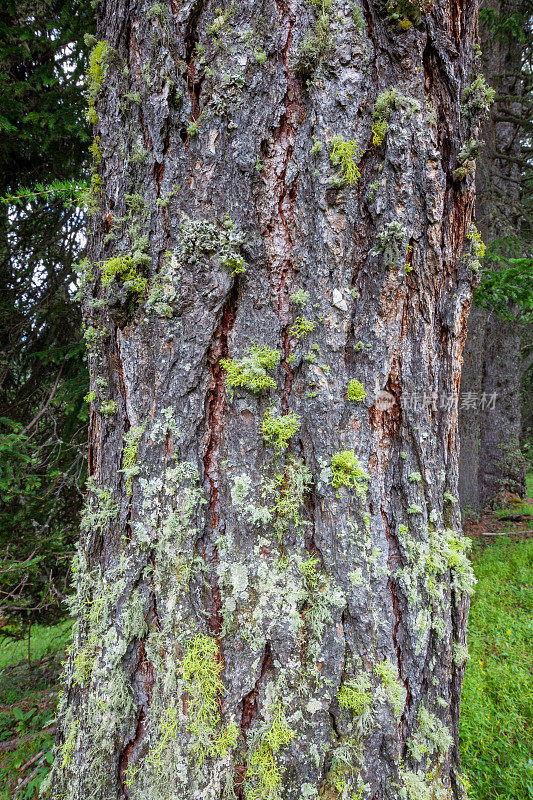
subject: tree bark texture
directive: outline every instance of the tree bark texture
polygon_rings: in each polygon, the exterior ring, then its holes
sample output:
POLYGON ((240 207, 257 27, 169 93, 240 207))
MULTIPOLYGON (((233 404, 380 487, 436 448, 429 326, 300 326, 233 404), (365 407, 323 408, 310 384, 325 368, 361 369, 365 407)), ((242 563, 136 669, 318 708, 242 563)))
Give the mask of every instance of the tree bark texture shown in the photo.
MULTIPOLYGON (((494 312, 473 308, 464 355, 466 368, 462 373, 461 392, 478 396, 475 405, 460 406, 460 499, 463 508, 478 511, 495 500, 503 490, 525 496, 525 461, 520 450, 521 420, 521 338, 519 325, 503 318, 494 312), (496 403, 489 402, 494 395, 496 403)), ((480 155, 476 176, 476 220, 483 239, 487 244, 506 237, 516 237, 521 227, 521 102, 512 100, 521 94, 522 80, 521 76, 523 45, 512 36, 495 37, 489 26, 481 25, 480 40, 483 56, 483 70, 496 91, 495 102, 482 127, 482 138, 485 143, 480 155)), ((512 3, 502 2, 492 6, 503 19, 515 11, 512 3)), ((510 256, 518 254, 508 247, 510 256)))
POLYGON ((457 395, 472 281, 465 236, 473 211, 474 179, 454 180, 460 144, 477 130, 477 119, 460 104, 469 80, 476 19, 473 2, 438 2, 417 24, 398 26, 378 4, 280 2, 232 4, 172 2, 170 7, 117 0, 101 4, 98 26, 104 74, 96 102, 100 187, 83 290, 93 395, 89 455, 90 488, 76 568, 78 622, 66 671, 52 784, 55 797, 146 800, 173 798, 457 798, 463 796, 458 750, 458 723, 468 601, 473 581, 457 506, 457 395), (372 143, 374 122, 387 132, 372 143))

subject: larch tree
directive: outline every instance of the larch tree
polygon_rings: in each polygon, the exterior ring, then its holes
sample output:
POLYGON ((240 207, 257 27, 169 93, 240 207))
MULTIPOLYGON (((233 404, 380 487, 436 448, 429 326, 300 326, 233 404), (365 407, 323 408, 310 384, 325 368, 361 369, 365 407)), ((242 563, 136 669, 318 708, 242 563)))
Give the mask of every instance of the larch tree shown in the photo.
MULTIPOLYGON (((495 101, 483 124, 481 134, 482 144, 476 176, 478 226, 488 249, 485 266, 495 273, 501 273, 503 280, 497 284, 497 275, 491 276, 493 285, 480 292, 482 303, 473 305, 469 319, 461 386, 464 399, 460 409, 460 432, 461 450, 459 484, 460 499, 465 512, 478 511, 485 505, 500 501, 502 490, 525 496, 525 461, 520 449, 523 324, 531 309, 531 285, 526 304, 509 295, 509 288, 518 283, 515 275, 510 281, 504 273, 512 264, 512 259, 531 255, 530 176, 528 169, 531 159, 527 146, 531 135, 531 43, 527 33, 531 23, 531 5, 514 0, 499 0, 483 10, 483 23, 480 27, 481 58, 483 69, 495 91, 495 101)), ((530 282, 531 269, 521 278, 524 285, 530 282)))
POLYGON ((469 595, 474 581, 457 512, 457 396, 465 329, 480 246, 473 222, 473 176, 456 177, 465 143, 474 138, 490 92, 472 73, 477 11, 473 2, 354 4, 334 0, 150 4, 102 1, 89 69, 88 114, 95 127, 92 230, 82 290, 91 384, 88 498, 75 570, 77 622, 66 667, 51 785, 55 800, 206 798, 257 800, 329 798, 460 798, 464 793, 458 749, 458 721, 469 595))

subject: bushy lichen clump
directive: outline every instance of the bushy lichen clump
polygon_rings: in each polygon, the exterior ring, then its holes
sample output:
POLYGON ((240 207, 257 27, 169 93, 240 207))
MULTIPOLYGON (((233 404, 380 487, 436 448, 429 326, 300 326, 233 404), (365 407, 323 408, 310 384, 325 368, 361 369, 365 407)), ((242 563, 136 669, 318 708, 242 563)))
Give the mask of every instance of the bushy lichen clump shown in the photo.
POLYGON ((250 497, 251 479, 246 475, 234 476, 231 494, 233 504, 244 514, 248 522, 253 525, 260 524, 264 526, 272 524, 275 533, 280 542, 291 524, 297 529, 306 524, 301 518, 301 511, 305 494, 312 482, 312 474, 308 467, 299 459, 289 456, 283 466, 276 470, 272 478, 262 478, 258 490, 258 494, 261 499, 261 504, 252 503, 250 497))
POLYGON ((116 401, 112 400, 102 402, 100 409, 100 413, 105 417, 109 417, 113 416, 117 413, 118 409, 118 405, 116 401))
POLYGON ((257 345, 253 343, 249 346, 248 353, 241 360, 229 359, 221 359, 220 365, 226 372, 226 384, 229 389, 236 387, 243 388, 255 393, 267 390, 276 386, 274 379, 268 374, 268 370, 275 369, 279 363, 281 355, 279 350, 257 345))
POLYGON ((305 306, 309 299, 309 293, 301 288, 293 292, 290 296, 290 301, 297 305, 301 307, 305 306))
POLYGON ((89 62, 87 72, 87 91, 86 95, 88 104, 86 115, 87 121, 92 124, 98 123, 98 115, 96 111, 96 101, 106 75, 109 61, 113 52, 113 48, 104 40, 96 42, 93 47, 89 56, 89 62))
POLYGON ((375 665, 373 671, 379 680, 379 684, 374 688, 369 675, 364 672, 343 682, 337 696, 339 705, 353 714, 354 721, 362 733, 368 732, 372 727, 376 705, 380 703, 387 703, 391 705, 396 719, 400 719, 405 703, 407 691, 399 679, 396 667, 390 661, 386 660, 375 665))
POLYGON ((331 469, 332 471, 331 482, 334 488, 337 489, 342 486, 353 487, 359 496, 364 497, 368 487, 369 475, 362 468, 353 450, 346 450, 333 454, 331 460, 331 469))
POLYGON ((295 73, 305 79, 309 80, 327 58, 333 54, 335 48, 334 43, 330 35, 330 18, 328 12, 334 0, 309 0, 310 4, 320 9, 318 18, 312 29, 306 33, 296 53, 292 58, 292 67, 295 73))
POLYGON ((188 727, 193 737, 193 750, 201 764, 205 757, 224 756, 236 743, 238 731, 234 721, 221 730, 220 698, 224 695, 224 686, 220 677, 223 668, 216 639, 200 633, 188 643, 181 667, 184 684, 188 694, 188 727))
POLYGON ((366 397, 366 392, 361 382, 355 379, 351 379, 348 384, 347 389, 347 400, 355 402, 362 402, 366 397))
POLYGON ((273 444, 277 451, 282 451, 286 449, 291 438, 296 434, 300 427, 301 423, 300 417, 294 413, 289 413, 282 415, 272 406, 265 413, 261 428, 263 437, 268 444, 273 444))
POLYGON ((274 492, 275 499, 272 511, 275 517, 274 528, 280 541, 291 522, 297 527, 303 524, 301 520, 300 513, 304 495, 312 480, 312 474, 308 467, 300 460, 289 456, 283 471, 277 472, 271 488, 274 492))
POLYGON ((291 336, 297 339, 305 338, 308 334, 314 330, 316 326, 316 323, 307 319, 303 317, 297 317, 289 332, 291 336))
POLYGON ((420 110, 420 103, 415 99, 401 94, 398 89, 391 87, 381 93, 376 99, 373 112, 373 123, 372 128, 373 144, 379 145, 381 144, 388 129, 388 121, 393 111, 403 109, 405 109, 408 117, 415 111, 420 110))
POLYGON ((113 500, 109 489, 105 487, 98 487, 93 477, 91 475, 87 480, 86 487, 89 494, 80 519, 80 527, 82 531, 86 532, 90 530, 101 530, 112 521, 117 518, 119 511, 119 505, 113 500))
POLYGON ((435 0, 387 0, 386 7, 389 19, 397 24, 401 30, 407 30, 413 25, 419 25, 423 17, 430 13, 435 0))
POLYGON ((239 251, 244 242, 244 235, 227 215, 221 226, 215 221, 183 219, 180 225, 180 239, 176 254, 180 264, 197 264, 202 257, 213 256, 222 265, 228 269, 233 276, 245 272, 245 261, 239 251))
POLYGON ((345 183, 352 185, 356 184, 361 176, 361 173, 354 159, 362 157, 362 150, 354 139, 345 141, 339 135, 332 137, 331 144, 330 160, 333 166, 339 166, 338 174, 335 182, 341 185, 345 183))
POLYGON ((396 718, 400 718, 404 707, 407 694, 407 691, 399 679, 397 669, 390 661, 386 660, 374 666, 374 673, 381 678, 385 697, 392 707, 396 718))
POLYGON ((245 239, 243 234, 227 215, 222 222, 205 220, 192 220, 187 217, 181 220, 179 241, 175 252, 167 251, 164 256, 163 263, 160 270, 151 283, 146 304, 147 309, 152 310, 159 316, 171 318, 174 312, 173 305, 177 297, 181 271, 191 265, 196 265, 209 259, 213 259, 230 271, 231 277, 245 272, 245 260, 240 251, 245 239))
POLYGON ((469 263, 470 268, 475 272, 481 270, 481 260, 485 257, 486 251, 486 246, 482 240, 481 234, 475 225, 471 224, 467 233, 467 239, 471 242, 473 258, 469 263))
POLYGON ((147 284, 147 279, 139 275, 134 258, 131 254, 123 254, 125 255, 116 256, 99 263, 103 285, 108 287, 114 278, 123 284, 127 291, 135 295, 141 296, 145 292, 147 284))
POLYGON ((494 89, 487 84, 483 75, 479 74, 470 85, 465 88, 463 95, 469 113, 478 113, 485 114, 489 111, 491 106, 494 101, 496 93, 494 89))
POLYGON ((373 716, 372 712, 374 701, 372 693, 372 685, 369 677, 364 672, 357 676, 357 677, 344 681, 338 693, 337 698, 340 706, 351 711, 359 727, 365 732, 369 730, 372 724, 373 716))
POLYGON ((146 427, 146 424, 132 426, 124 437, 123 460, 123 466, 121 471, 126 475, 126 493, 129 497, 132 493, 132 481, 133 477, 139 474, 140 469, 137 463, 137 452, 140 440, 146 427))
POLYGON ((399 789, 399 796, 400 800, 449 800, 449 787, 445 787, 441 779, 435 776, 434 772, 432 771, 426 775, 423 771, 417 772, 401 769, 400 774, 403 784, 399 789))
POLYGON ((387 132, 388 126, 387 120, 379 118, 374 120, 371 131, 372 135, 372 144, 376 146, 380 146, 383 142, 387 132))
POLYGON ((419 762, 426 753, 432 754, 437 751, 441 754, 445 754, 453 746, 453 739, 447 727, 434 715, 427 711, 424 705, 421 704, 418 709, 417 717, 418 725, 416 732, 410 737, 407 743, 408 750, 411 757, 414 761, 419 762))
POLYGON ((385 267, 390 268, 398 268, 401 262, 400 247, 404 244, 406 236, 406 231, 396 219, 386 224, 377 235, 377 243, 371 252, 374 255, 382 255, 385 267))
POLYGON ((459 180, 463 180, 469 175, 474 174, 476 167, 476 159, 484 142, 476 139, 469 139, 462 147, 458 155, 458 166, 453 173, 454 177, 459 180))
POLYGON ((281 790, 283 779, 283 771, 276 762, 276 756, 282 747, 286 746, 295 737, 295 732, 289 727, 281 704, 271 710, 274 715, 272 723, 267 729, 258 731, 253 740, 253 748, 247 763, 245 783, 245 792, 246 800, 282 800, 281 790))
POLYGON ((474 589, 475 581, 473 570, 467 555, 472 540, 461 536, 451 529, 430 531, 427 541, 417 541, 409 535, 408 526, 400 525, 398 529, 398 535, 409 561, 409 565, 397 571, 395 575, 414 608, 420 602, 420 619, 417 625, 419 632, 419 645, 421 649, 425 640, 421 633, 429 627, 427 604, 420 592, 421 587, 431 597, 434 609, 447 607, 449 603, 446 593, 447 581, 443 579, 451 569, 451 581, 454 592, 472 594, 474 589))

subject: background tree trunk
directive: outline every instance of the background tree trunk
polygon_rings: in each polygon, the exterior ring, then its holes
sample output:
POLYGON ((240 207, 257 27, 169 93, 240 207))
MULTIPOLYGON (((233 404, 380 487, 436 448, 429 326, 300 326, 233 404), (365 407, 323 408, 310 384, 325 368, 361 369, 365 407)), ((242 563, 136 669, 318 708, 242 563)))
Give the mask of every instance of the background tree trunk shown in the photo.
POLYGON ((438 2, 419 26, 387 22, 381 5, 366 4, 361 18, 348 3, 246 2, 216 11, 214 3, 186 2, 150 8, 120 0, 100 5, 99 38, 93 56, 97 101, 101 180, 86 276, 86 329, 94 397, 89 450, 90 491, 77 563, 77 627, 66 672, 53 781, 57 797, 80 798, 380 798, 417 797, 426 785, 435 798, 462 797, 458 750, 458 724, 468 598, 473 581, 457 510, 457 390, 473 277, 463 247, 473 208, 473 179, 453 179, 461 143, 477 132, 475 109, 461 109, 462 92, 470 78, 475 22, 474 4, 438 2), (384 141, 373 145, 371 127, 379 116, 389 124, 384 141))
MULTIPOLYGON (((525 462, 520 451, 521 418, 520 399, 521 367, 521 339, 519 326, 492 312, 472 309, 464 357, 466 369, 462 371, 461 392, 476 397, 474 404, 465 403, 460 405, 460 496, 462 509, 476 511, 493 501, 502 489, 525 496, 525 462)), ((521 130, 522 106, 520 100, 522 81, 521 73, 524 43, 509 33, 495 37, 492 25, 480 25, 480 40, 483 56, 483 71, 496 91, 496 100, 483 126, 482 135, 485 145, 480 155, 476 178, 476 221, 484 241, 488 244, 500 240, 500 255, 517 256, 516 244, 503 241, 506 236, 515 241, 520 234, 522 217, 521 196, 521 130)), ((505 21, 518 9, 514 1, 490 4, 500 20, 505 21)))

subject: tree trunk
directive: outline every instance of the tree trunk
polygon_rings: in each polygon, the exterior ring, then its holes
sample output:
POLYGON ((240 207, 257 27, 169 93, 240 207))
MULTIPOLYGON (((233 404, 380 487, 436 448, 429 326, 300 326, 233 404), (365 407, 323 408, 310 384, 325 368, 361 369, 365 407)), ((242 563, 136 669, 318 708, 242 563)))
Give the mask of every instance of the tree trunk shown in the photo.
MULTIPOLYGON (((186 2, 149 8, 118 1, 100 5, 99 36, 91 72, 103 191, 98 194, 84 289, 93 399, 89 454, 90 489, 77 563, 77 625, 66 671, 53 780, 55 795, 73 800, 193 798, 410 798, 461 798, 458 726, 468 596, 473 583, 457 507, 457 390, 473 276, 463 246, 473 207, 473 179, 454 180, 459 148, 478 129, 474 108, 461 108, 462 93, 469 80, 476 19, 473 3, 439 3, 417 24, 388 22, 382 6, 366 4, 361 15, 342 3, 243 3, 216 10, 212 3, 186 2)), ((415 4, 405 12, 418 21, 415 4)))
MULTIPOLYGON (((472 312, 465 352, 465 364, 461 384, 462 393, 475 397, 475 403, 460 405, 460 496, 462 509, 479 511, 482 506, 490 504, 502 490, 525 496, 525 461, 520 450, 521 420, 520 397, 521 371, 521 340, 519 327, 493 312, 489 313, 476 309, 472 312), (479 454, 477 461, 473 457, 474 451, 479 454)), ((484 72, 496 92, 496 100, 483 126, 482 135, 485 144, 480 157, 476 177, 476 220, 486 244, 496 243, 497 253, 505 258, 520 255, 515 244, 521 228, 521 124, 522 108, 520 100, 522 80, 521 76, 523 52, 526 44, 512 34, 495 35, 490 25, 482 25, 480 31, 484 72)), ((516 9, 515 3, 506 1, 490 5, 502 19, 509 18, 516 9)), ((499 269, 500 265, 497 261, 492 268, 499 269)))
POLYGON ((468 517, 479 512, 481 507, 479 480, 480 470, 480 402, 483 392, 483 368, 485 356, 486 310, 472 305, 468 319, 468 332, 463 355, 463 365, 461 373, 461 393, 462 401, 459 405, 459 430, 460 448, 459 471, 459 497, 463 514, 468 517))
POLYGON ((486 322, 483 387, 485 406, 480 408, 480 464, 479 479, 481 504, 486 505, 497 499, 502 492, 512 492, 524 498, 526 492, 526 476, 525 461, 520 448, 521 420, 521 339, 519 326, 511 323, 494 313, 488 313, 486 322))

